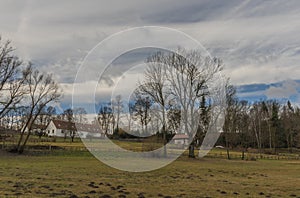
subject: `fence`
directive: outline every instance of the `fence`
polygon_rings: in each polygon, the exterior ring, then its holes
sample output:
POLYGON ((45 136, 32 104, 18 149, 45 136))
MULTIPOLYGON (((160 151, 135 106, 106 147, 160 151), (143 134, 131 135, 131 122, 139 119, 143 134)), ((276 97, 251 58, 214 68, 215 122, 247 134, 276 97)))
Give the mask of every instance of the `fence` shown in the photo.
MULTIPOLYGON (((288 155, 284 154, 274 155, 261 154, 255 153, 245 153, 244 156, 244 160, 256 160, 260 159, 277 160, 300 160, 300 155, 288 155)), ((222 158, 227 159, 228 157, 226 152, 221 152, 219 153, 213 152, 207 154, 207 157, 214 158, 222 158)), ((234 153, 233 154, 229 154, 231 160, 232 159, 242 159, 242 154, 238 154, 234 153)))

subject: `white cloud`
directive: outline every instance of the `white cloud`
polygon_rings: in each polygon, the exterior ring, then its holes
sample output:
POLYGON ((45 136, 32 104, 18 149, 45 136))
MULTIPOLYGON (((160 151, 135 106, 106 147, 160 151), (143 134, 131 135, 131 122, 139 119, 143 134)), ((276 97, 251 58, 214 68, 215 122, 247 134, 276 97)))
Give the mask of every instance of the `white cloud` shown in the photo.
POLYGON ((290 80, 288 81, 283 82, 281 86, 272 86, 268 89, 265 92, 265 94, 268 98, 273 99, 289 99, 293 96, 300 96, 300 95, 297 89, 299 89, 300 85, 300 84, 295 81, 290 80))
POLYGON ((225 71, 235 84, 267 83, 292 79, 299 79, 300 73, 299 64, 300 58, 300 1, 295 0, 285 1, 280 0, 266 1, 248 1, 236 0, 232 1, 204 0, 181 1, 167 0, 158 2, 154 1, 126 0, 126 3, 117 0, 105 1, 83 1, 79 0, 73 1, 49 1, 29 0, 20 2, 15 0, 3 0, 0 4, 0 34, 12 40, 17 49, 17 53, 23 58, 31 60, 44 71, 50 71, 55 74, 58 81, 62 83, 73 83, 79 65, 88 51, 107 36, 130 27, 149 25, 161 25, 181 30, 197 39, 210 51, 213 56, 217 56, 223 59, 226 66, 225 71))

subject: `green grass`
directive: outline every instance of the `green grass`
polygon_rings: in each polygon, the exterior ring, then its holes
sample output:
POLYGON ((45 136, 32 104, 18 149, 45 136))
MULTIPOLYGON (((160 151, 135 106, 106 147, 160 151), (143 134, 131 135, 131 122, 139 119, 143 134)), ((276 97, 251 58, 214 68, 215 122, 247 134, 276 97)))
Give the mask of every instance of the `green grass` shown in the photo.
POLYGON ((300 197, 300 161, 282 160, 266 160, 250 161, 218 159, 214 158, 194 159, 189 159, 182 157, 171 164, 161 169, 144 173, 131 173, 116 170, 105 165, 97 160, 87 152, 75 152, 57 151, 56 154, 45 156, 13 155, 0 152, 0 197, 15 197, 19 196, 26 197, 70 197, 73 195, 80 197, 100 197, 106 195, 113 197, 137 197, 143 195, 146 197, 206 197, 300 197))

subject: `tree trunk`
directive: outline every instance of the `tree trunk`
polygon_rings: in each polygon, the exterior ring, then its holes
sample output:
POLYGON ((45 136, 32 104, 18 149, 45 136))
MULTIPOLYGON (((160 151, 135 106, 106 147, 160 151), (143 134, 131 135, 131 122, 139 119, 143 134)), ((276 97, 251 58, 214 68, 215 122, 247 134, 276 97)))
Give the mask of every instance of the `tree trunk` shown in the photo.
POLYGON ((32 113, 30 113, 30 116, 26 122, 26 124, 25 124, 23 129, 21 131, 21 135, 18 142, 17 146, 13 149, 13 152, 19 152, 19 150, 21 146, 21 145, 25 132, 25 131, 27 127, 29 132, 31 127, 30 121, 31 122, 32 113))
POLYGON ((272 149, 272 135, 271 128, 270 124, 268 124, 269 136, 269 147, 271 151, 272 149))
POLYGON ((189 156, 188 154, 189 158, 195 158, 194 149, 194 142, 193 140, 189 146, 189 156))
POLYGON ((72 133, 71 140, 73 144, 74 141, 75 133, 73 131, 72 133))
POLYGON ((17 146, 13 149, 13 152, 18 152, 19 149, 21 145, 21 143, 23 139, 24 133, 25 133, 22 129, 21 133, 21 137, 20 135, 17 146))
POLYGON ((245 156, 245 151, 243 147, 242 152, 242 160, 244 160, 245 156))
POLYGON ((163 155, 166 159, 167 155, 167 150, 166 146, 167 142, 166 136, 165 125, 163 125, 163 137, 164 151, 163 155))
POLYGON ((275 130, 276 132, 276 130, 277 129, 273 130, 273 151, 275 155, 277 151, 276 150, 276 145, 277 147, 276 142, 276 137, 277 139, 276 134, 275 130))
POLYGON ((225 141, 226 147, 227 159, 230 160, 231 159, 230 156, 229 145, 228 136, 228 132, 226 132, 225 135, 225 141))
POLYGON ((293 135, 291 133, 290 138, 290 152, 293 153, 293 135))
POLYGON ((30 136, 31 132, 30 129, 27 134, 26 138, 22 145, 18 150, 18 153, 21 154, 24 152, 24 149, 27 142, 30 136))

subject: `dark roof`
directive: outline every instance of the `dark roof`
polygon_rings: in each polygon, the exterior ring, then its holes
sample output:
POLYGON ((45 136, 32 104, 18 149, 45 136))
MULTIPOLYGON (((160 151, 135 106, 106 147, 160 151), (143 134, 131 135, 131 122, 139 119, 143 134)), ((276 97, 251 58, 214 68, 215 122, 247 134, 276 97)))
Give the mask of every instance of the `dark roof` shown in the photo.
POLYGON ((188 139, 189 138, 188 135, 184 134, 176 134, 173 138, 173 140, 178 139, 188 139))
POLYGON ((54 124, 57 129, 68 130, 76 130, 75 125, 75 124, 76 123, 62 120, 52 120, 54 124))
POLYGON ((45 130, 47 126, 48 125, 37 124, 33 124, 31 127, 31 129, 38 129, 45 130))
POLYGON ((92 133, 102 133, 102 131, 99 125, 95 124, 91 124, 77 123, 61 120, 52 120, 54 124, 57 129, 67 130, 80 131, 84 131, 92 133))

